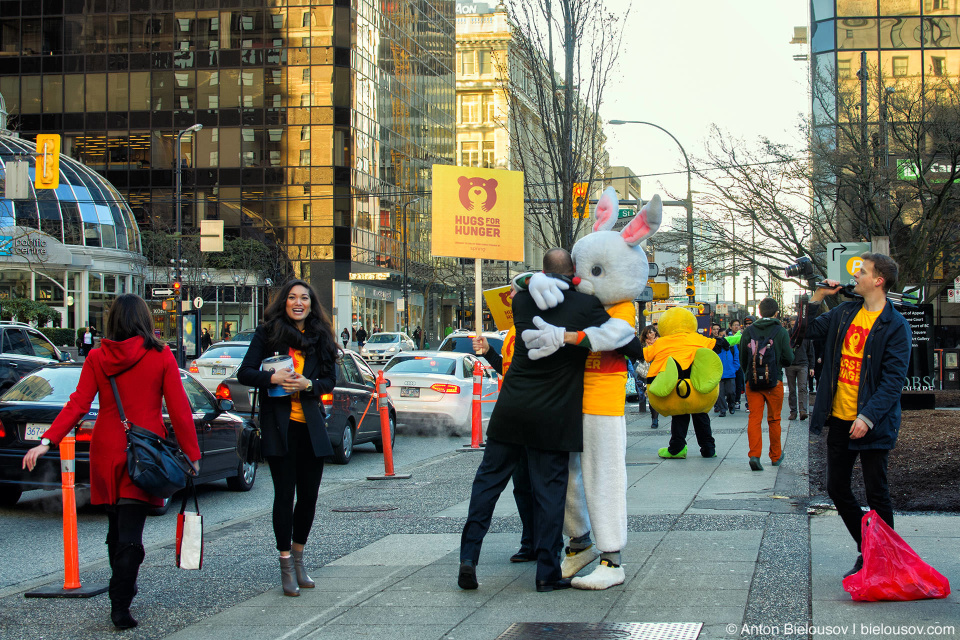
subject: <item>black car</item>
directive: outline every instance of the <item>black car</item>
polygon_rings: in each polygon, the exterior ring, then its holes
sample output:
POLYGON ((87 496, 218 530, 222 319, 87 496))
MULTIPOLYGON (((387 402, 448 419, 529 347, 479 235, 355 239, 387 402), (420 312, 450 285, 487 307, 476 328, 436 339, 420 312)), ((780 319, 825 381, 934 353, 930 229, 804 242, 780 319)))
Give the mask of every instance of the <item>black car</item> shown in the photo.
POLYGON ((4 392, 29 373, 43 366, 61 362, 68 362, 72 359, 69 354, 60 352, 44 335, 29 325, 16 322, 2 321, 0 325, 0 393, 4 392))
MULTIPOLYGON (((347 464, 351 459, 354 445, 372 442, 379 453, 384 449, 376 396, 376 376, 363 359, 355 351, 341 351, 338 361, 336 386, 333 393, 323 395, 321 399, 327 416, 326 428, 334 450, 334 461, 340 464, 347 464)), ((245 416, 249 416, 253 392, 252 388, 243 385, 235 378, 227 378, 217 387, 216 398, 234 401, 235 411, 245 416)), ((395 440, 396 413, 392 400, 388 399, 391 446, 395 440)))
MULTIPOLYGON (((26 451, 39 443, 41 435, 52 423, 77 387, 82 365, 73 363, 54 365, 38 369, 10 388, 0 399, 0 505, 9 506, 17 503, 23 491, 35 489, 53 490, 61 487, 60 453, 55 449, 40 458, 33 473, 22 469, 22 459, 26 451)), ((236 491, 249 491, 255 483, 257 465, 242 462, 236 453, 237 434, 244 422, 243 418, 231 412, 232 402, 217 399, 186 372, 181 371, 181 379, 192 410, 202 456, 199 475, 195 482, 202 483, 225 479, 229 488, 236 491)), ((76 485, 89 487, 89 445, 99 408, 96 397, 89 412, 79 424, 76 434, 76 485)), ((164 408, 164 417, 171 439, 175 436, 164 408)), ((169 504, 169 498, 164 505, 153 510, 157 515, 165 512, 169 504)))

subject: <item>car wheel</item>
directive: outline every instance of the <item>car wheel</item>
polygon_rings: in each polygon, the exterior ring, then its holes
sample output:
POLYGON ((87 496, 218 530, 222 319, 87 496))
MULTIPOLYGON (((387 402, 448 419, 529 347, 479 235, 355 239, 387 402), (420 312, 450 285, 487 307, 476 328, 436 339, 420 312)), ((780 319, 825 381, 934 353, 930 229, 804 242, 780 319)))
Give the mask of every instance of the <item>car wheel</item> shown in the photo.
POLYGON ((22 489, 16 486, 10 485, 0 485, 0 506, 12 506, 16 504, 22 495, 22 489))
POLYGON ((234 491, 245 492, 251 490, 255 482, 257 467, 257 463, 240 462, 237 475, 227 479, 227 485, 230 490, 234 491))
POLYGON ((352 456, 354 439, 353 428, 353 423, 348 421, 344 427, 340 444, 334 447, 334 461, 338 464, 344 465, 349 463, 352 456))
POLYGON ((152 516, 161 516, 166 514, 170 507, 172 501, 172 497, 165 498, 162 506, 158 506, 152 507, 148 510, 148 514, 152 516))
MULTIPOLYGON (((396 420, 394 414, 389 414, 389 424, 391 448, 393 451, 395 442, 395 430, 396 420)), ((373 442, 378 453, 382 453, 384 449, 382 436, 373 442)))

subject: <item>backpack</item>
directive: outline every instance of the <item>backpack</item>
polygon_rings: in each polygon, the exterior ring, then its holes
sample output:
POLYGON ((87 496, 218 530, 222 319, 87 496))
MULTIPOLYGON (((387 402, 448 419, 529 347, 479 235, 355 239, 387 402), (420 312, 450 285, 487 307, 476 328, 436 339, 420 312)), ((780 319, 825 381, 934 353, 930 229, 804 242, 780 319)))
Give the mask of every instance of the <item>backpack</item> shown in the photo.
POLYGON ((748 340, 747 346, 749 357, 746 373, 746 381, 750 383, 751 389, 770 389, 776 387, 779 381, 779 364, 777 355, 774 348, 773 335, 763 338, 749 328, 744 332, 748 340))

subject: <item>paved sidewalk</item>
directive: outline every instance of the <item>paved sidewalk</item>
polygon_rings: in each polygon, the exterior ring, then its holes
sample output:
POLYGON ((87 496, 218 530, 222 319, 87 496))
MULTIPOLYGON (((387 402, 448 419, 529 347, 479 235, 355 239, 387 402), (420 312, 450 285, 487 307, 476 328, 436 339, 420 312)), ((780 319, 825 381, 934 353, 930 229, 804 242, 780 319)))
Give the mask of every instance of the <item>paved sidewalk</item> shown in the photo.
MULTIPOLYGON (((903 603, 854 603, 842 589, 841 577, 855 559, 855 547, 833 510, 808 516, 807 422, 783 420, 785 463, 753 473, 747 465, 746 412, 712 420, 718 458, 701 459, 690 428, 690 459, 662 461, 655 452, 669 440, 669 420, 662 417, 660 430, 649 429, 649 416, 628 408, 629 544, 623 555, 628 582, 611 590, 535 593, 533 564, 511 564, 507 558, 517 550, 520 525, 509 486, 500 502, 478 566, 479 590, 462 592, 456 585, 459 539, 472 479, 481 454, 453 452, 460 441, 451 440, 451 452, 406 468, 412 479, 323 486, 306 562, 319 586, 294 599, 282 596, 268 516, 208 531, 203 571, 186 573, 174 570, 171 546, 150 552, 134 610, 142 625, 123 637, 184 640, 227 639, 357 638, 494 640, 514 623, 702 623, 699 638, 960 637, 960 610, 956 594, 944 600, 903 603), (919 632, 896 631, 909 625, 920 625, 919 632)), ((15 597, 0 599, 0 630, 5 638, 101 637, 110 630, 106 598, 78 603, 24 601, 15 597)), ((960 516, 937 514, 898 515, 897 531, 928 561, 949 578, 960 577, 960 516)))

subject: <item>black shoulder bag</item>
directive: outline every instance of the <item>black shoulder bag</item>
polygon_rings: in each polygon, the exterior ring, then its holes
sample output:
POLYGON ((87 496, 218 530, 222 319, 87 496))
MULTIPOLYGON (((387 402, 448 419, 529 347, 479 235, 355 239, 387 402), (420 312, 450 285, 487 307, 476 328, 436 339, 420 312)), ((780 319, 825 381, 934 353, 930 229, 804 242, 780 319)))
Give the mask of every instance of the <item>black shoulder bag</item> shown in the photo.
POLYGON ((126 418, 114 376, 109 377, 116 402, 120 418, 125 430, 127 441, 127 470, 133 484, 151 495, 162 498, 167 498, 186 486, 188 476, 195 475, 194 468, 177 444, 159 436, 151 431, 135 425, 126 418))
POLYGON ((259 388, 255 387, 251 403, 250 419, 245 422, 237 434, 237 445, 236 450, 239 457, 244 463, 261 463, 264 461, 261 449, 261 431, 259 425, 255 422, 255 418, 259 388))

